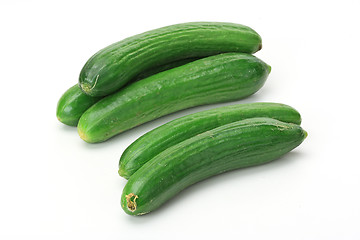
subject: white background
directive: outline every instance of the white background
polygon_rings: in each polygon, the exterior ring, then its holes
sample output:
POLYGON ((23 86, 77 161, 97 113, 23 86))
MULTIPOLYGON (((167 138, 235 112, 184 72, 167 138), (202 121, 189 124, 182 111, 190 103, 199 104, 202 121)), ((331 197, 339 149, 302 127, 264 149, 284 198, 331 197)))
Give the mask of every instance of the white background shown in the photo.
POLYGON ((142 239, 230 239, 360 239, 360 219, 359 94, 359 42, 360 2, 356 0, 328 1, 189 1, 24 1, 0 1, 0 102, 1 106, 0 215, 0 235, 2 239, 142 239), (141 217, 133 217, 125 214, 118 203, 126 181, 117 175, 118 159, 125 148, 137 138, 149 130, 180 116, 221 105, 202 106, 172 114, 129 131, 101 144, 87 144, 80 139, 75 128, 62 125, 55 116, 56 104, 62 93, 75 83, 83 65, 90 56, 103 47, 129 36, 162 26, 189 21, 223 21, 245 24, 255 29, 263 37, 263 49, 255 55, 272 66, 272 71, 264 87, 256 94, 237 103, 267 101, 284 103, 294 107, 302 113, 302 125, 309 135, 302 145, 282 158, 270 164, 231 172, 206 180, 187 189, 155 212, 141 217))

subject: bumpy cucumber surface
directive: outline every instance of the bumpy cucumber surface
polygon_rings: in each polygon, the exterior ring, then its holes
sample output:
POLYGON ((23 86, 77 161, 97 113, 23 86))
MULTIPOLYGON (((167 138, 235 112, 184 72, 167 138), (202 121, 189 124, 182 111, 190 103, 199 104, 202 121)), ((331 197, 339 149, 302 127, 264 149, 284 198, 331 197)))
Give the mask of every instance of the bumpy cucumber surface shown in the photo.
POLYGON ((131 215, 141 215, 147 213, 156 209, 175 195, 187 187, 195 183, 210 177, 227 171, 266 163, 276 159, 298 146, 305 138, 307 134, 299 125, 281 122, 277 120, 268 118, 251 118, 227 124, 205 132, 181 142, 163 151, 148 162, 132 175, 124 188, 121 199, 121 205, 124 211, 131 215))
POLYGON ((82 92, 78 85, 74 85, 74 86, 68 89, 61 97, 58 102, 57 107, 56 114, 59 121, 67 125, 72 126, 76 126, 82 114, 90 107, 101 99, 101 97, 93 97, 89 96, 82 92))
POLYGON ((148 161, 164 150, 178 143, 196 135, 211 129, 233 122, 249 118, 260 117, 267 117, 276 119, 285 122, 297 124, 301 124, 301 116, 295 109, 285 104, 273 103, 250 103, 248 104, 239 104, 217 108, 188 115, 171 121, 148 132, 139 138, 128 147, 123 153, 119 162, 119 174, 127 179, 148 161))
POLYGON ((82 139, 91 143, 104 141, 117 134, 141 124, 173 112, 200 105, 237 100, 248 96, 259 90, 265 82, 270 71, 270 67, 265 63, 259 59, 249 54, 237 53, 225 53, 194 61, 179 67, 164 71, 132 84, 112 95, 106 97, 95 104, 84 113, 79 120, 78 129, 79 134, 82 139))
MULTIPOLYGON (((82 91, 77 84, 66 91, 58 101, 56 114, 59 121, 67 125, 72 126, 77 126, 79 120, 82 114, 90 107, 103 97, 92 97, 86 94, 82 91)), ((134 79, 128 83, 134 82, 163 71, 176 67, 180 66, 198 59, 199 58, 187 58, 155 67, 144 72, 135 77, 134 79)))
POLYGON ((261 38, 255 31, 248 27, 243 25, 231 23, 209 22, 193 22, 173 25, 146 32, 123 40, 113 44, 99 51, 88 60, 81 71, 79 78, 79 84, 85 93, 92 96, 105 96, 119 89, 140 73, 152 68, 158 66, 181 59, 195 57, 203 57, 226 52, 236 52, 253 53, 261 49, 261 38))
MULTIPOLYGON (((194 61, 200 59, 200 57, 197 58, 193 57, 194 58, 190 58, 182 59, 172 62, 167 63, 163 65, 152 68, 141 73, 135 77, 134 82, 137 81, 141 80, 155 74, 177 67, 181 66, 194 61)), ((130 83, 132 82, 131 80, 130 83)))

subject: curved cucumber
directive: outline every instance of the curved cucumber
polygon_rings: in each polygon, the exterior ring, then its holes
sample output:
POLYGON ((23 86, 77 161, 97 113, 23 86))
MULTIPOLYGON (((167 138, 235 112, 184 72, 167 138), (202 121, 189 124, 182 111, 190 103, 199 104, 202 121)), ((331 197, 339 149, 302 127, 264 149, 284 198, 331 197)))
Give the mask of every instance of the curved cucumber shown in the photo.
POLYGON ((106 97, 95 104, 84 113, 79 120, 78 129, 79 134, 82 139, 91 143, 104 141, 117 134, 141 124, 173 112, 200 105, 237 100, 248 96, 259 90, 265 82, 270 71, 270 67, 259 59, 249 54, 237 53, 225 53, 201 59, 151 76, 140 81, 134 83, 112 95, 106 97))
POLYGON ((266 118, 253 118, 227 124, 200 134, 177 144, 165 150, 149 161, 131 176, 123 191, 121 199, 121 205, 124 211, 131 215, 141 215, 153 211, 182 190, 195 183, 215 175, 228 171, 240 168, 258 165, 266 163, 276 159, 298 146, 305 138, 307 134, 299 125, 288 123, 284 123, 274 119, 266 118))
POLYGON ((248 104, 240 104, 222 107, 217 108, 188 115, 171 121, 148 132, 139 138, 128 147, 123 153, 119 162, 119 174, 127 179, 138 170, 141 166, 161 152, 170 147, 189 138, 206 131, 229 123, 249 118, 260 117, 267 117, 276 119, 285 122, 300 124, 301 120, 300 114, 293 108, 284 104, 274 103, 250 103, 248 104))
POLYGON ((236 52, 253 53, 261 49, 261 38, 255 31, 248 27, 243 25, 231 23, 209 22, 194 22, 173 25, 157 29, 133 36, 113 44, 101 50, 91 57, 86 63, 80 73, 79 80, 79 85, 86 94, 93 96, 105 96, 119 89, 140 73, 152 68, 158 66, 181 59, 193 57, 203 57, 226 52, 236 52))
MULTIPOLYGON (((59 100, 57 106, 57 110, 56 114, 59 121, 67 125, 72 126, 77 126, 79 120, 82 114, 90 107, 101 99, 103 97, 93 97, 88 95, 83 92, 77 84, 76 84, 65 92, 59 100)), ((155 67, 144 72, 135 77, 136 78, 129 83, 134 82, 163 71, 176 67, 180 66, 198 59, 199 58, 187 58, 155 67)))

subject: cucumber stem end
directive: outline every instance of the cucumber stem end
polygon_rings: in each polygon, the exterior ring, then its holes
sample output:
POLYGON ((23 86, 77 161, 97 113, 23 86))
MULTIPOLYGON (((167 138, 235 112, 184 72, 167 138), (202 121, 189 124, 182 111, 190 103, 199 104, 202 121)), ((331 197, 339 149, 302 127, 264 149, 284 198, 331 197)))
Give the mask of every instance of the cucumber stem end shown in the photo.
POLYGON ((120 176, 126 178, 124 179, 129 179, 130 177, 130 176, 123 168, 119 168, 118 173, 120 176))
POLYGON ((136 200, 139 197, 133 193, 131 193, 125 196, 127 203, 127 207, 129 210, 129 211, 133 212, 135 211, 137 207, 136 200))

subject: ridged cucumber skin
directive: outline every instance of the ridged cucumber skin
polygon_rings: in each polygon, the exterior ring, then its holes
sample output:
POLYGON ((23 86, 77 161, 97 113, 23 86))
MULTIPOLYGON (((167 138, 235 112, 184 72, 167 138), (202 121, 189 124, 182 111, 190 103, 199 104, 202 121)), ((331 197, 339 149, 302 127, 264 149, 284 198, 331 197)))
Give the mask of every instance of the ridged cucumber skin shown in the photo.
MULTIPOLYGON (((77 126, 79 120, 82 114, 90 107, 101 99, 103 97, 93 97, 86 94, 82 91, 78 84, 76 84, 65 92, 59 100, 57 106, 57 110, 56 114, 59 121, 67 125, 72 126, 77 126)), ((155 67, 144 72, 135 77, 136 78, 128 83, 131 83, 137 81, 163 71, 186 64, 187 63, 197 60, 199 58, 187 58, 189 59, 184 59, 173 62, 168 63, 160 66, 155 67)))
POLYGON ((248 96, 259 90, 264 84, 270 71, 270 67, 265 63, 256 57, 249 54, 239 53, 225 53, 197 60, 179 67, 164 71, 132 84, 114 94, 104 98, 95 104, 84 113, 79 120, 78 131, 81 138, 87 142, 91 143, 102 142, 124 131, 149 121, 180 110, 200 105, 237 100, 248 96))
POLYGON ((280 121, 297 124, 301 124, 301 117, 298 111, 288 105, 277 103, 260 103, 239 104, 221 107, 213 109, 195 113, 176 119, 158 127, 148 132, 139 138, 124 150, 119 162, 119 175, 127 179, 148 161, 164 150, 174 145, 198 134, 232 122, 238 121, 249 118, 260 117, 267 117, 276 119, 280 121))
MULTIPOLYGON (((159 66, 152 68, 141 73, 135 77, 134 82, 137 81, 141 80, 155 74, 177 67, 181 66, 199 59, 201 58, 197 58, 193 57, 195 58, 190 58, 182 59, 159 66)), ((131 80, 130 83, 132 82, 131 80)))
POLYGON ((195 183, 215 175, 231 170, 263 164, 276 159, 300 145, 308 134, 298 125, 290 123, 285 123, 274 119, 266 118, 252 118, 227 124, 205 132, 181 142, 165 150, 149 161, 131 176, 124 188, 121 199, 121 205, 124 211, 131 215, 141 215, 153 211, 175 195, 184 189, 195 183))
POLYGON ((92 96, 105 96, 119 89, 140 73, 157 66, 182 59, 194 57, 203 57, 226 52, 236 52, 253 53, 261 49, 262 44, 261 37, 252 29, 246 26, 233 23, 211 22, 191 22, 168 26, 139 34, 115 43, 99 51, 88 60, 82 69, 79 78, 79 84, 85 93, 92 96))
POLYGON ((89 96, 82 92, 79 86, 76 84, 67 90, 61 97, 58 102, 57 106, 56 115, 59 121, 67 125, 72 126, 77 126, 79 120, 82 114, 90 107, 101 99, 101 97, 93 97, 89 96))

